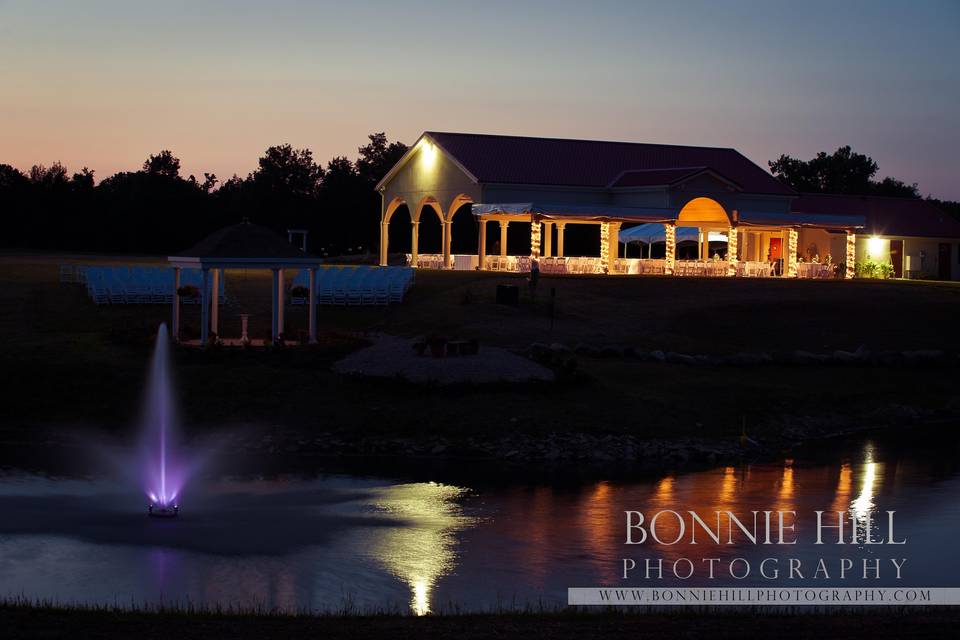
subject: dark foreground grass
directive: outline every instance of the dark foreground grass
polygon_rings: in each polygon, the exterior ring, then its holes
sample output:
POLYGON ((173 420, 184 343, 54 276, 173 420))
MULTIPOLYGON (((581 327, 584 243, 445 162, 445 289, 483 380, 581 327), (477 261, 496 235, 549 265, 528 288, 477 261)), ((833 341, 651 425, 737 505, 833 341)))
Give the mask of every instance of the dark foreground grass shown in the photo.
POLYGON ((158 639, 229 638, 238 640, 268 638, 371 638, 410 639, 455 638, 466 640, 493 638, 560 639, 670 639, 686 637, 721 638, 870 638, 874 640, 951 637, 960 618, 954 608, 902 609, 877 609, 789 614, 740 611, 679 610, 675 612, 602 611, 598 612, 559 611, 550 613, 513 612, 415 617, 395 615, 323 615, 247 614, 179 611, 149 612, 102 608, 65 608, 8 603, 0 606, 0 628, 5 639, 36 638, 125 638, 158 639))
MULTIPOLYGON (((960 287, 950 283, 886 282, 810 282, 770 280, 544 277, 535 302, 524 288, 524 302, 518 309, 493 304, 493 289, 499 283, 525 284, 517 276, 458 272, 420 272, 405 304, 386 307, 321 307, 321 345, 311 349, 203 352, 184 348, 173 354, 184 423, 198 430, 242 423, 313 431, 395 435, 495 436, 520 430, 534 434, 568 430, 626 432, 645 437, 690 436, 737 437, 745 420, 751 435, 762 436, 798 416, 873 423, 898 404, 934 411, 955 409, 955 369, 935 369, 816 366, 692 367, 617 359, 577 358, 582 376, 560 384, 438 388, 385 381, 344 379, 329 372, 332 362, 362 345, 365 333, 379 331, 404 336, 433 334, 479 338, 483 344, 520 348, 534 341, 612 345, 690 353, 727 354, 739 351, 853 350, 862 345, 871 350, 937 348, 960 352, 960 334, 955 327, 960 287), (556 289, 556 311, 551 321, 550 289, 556 289)), ((58 284, 58 258, 0 259, 0 428, 7 443, 31 435, 36 427, 79 424, 120 431, 136 421, 152 338, 170 311, 165 305, 94 306, 79 285, 58 284)), ((238 334, 239 313, 252 313, 253 336, 267 332, 269 280, 258 272, 228 272, 225 285, 231 301, 221 312, 224 336, 238 334)), ((305 324, 303 307, 289 309, 289 334, 295 335, 305 324)), ((188 307, 183 318, 187 332, 196 332, 198 308, 188 307)))

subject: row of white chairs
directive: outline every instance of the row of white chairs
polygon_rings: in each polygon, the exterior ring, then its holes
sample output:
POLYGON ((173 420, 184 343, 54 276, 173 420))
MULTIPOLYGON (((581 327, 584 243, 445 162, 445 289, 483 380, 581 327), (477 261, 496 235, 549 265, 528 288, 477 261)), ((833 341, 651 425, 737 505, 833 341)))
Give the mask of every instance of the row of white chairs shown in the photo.
MULTIPOLYGON (((316 284, 317 303, 327 305, 385 305, 391 303, 401 303, 414 282, 414 269, 406 267, 377 267, 362 265, 360 266, 331 266, 318 269, 316 284)), ((293 280, 292 289, 303 288, 309 290, 309 274, 307 270, 300 270, 293 280)), ((298 305, 308 304, 308 296, 290 295, 291 304, 298 305)))
MULTIPOLYGON (((173 269, 168 267, 143 267, 71 265, 69 270, 61 266, 61 281, 81 283, 85 284, 88 297, 97 304, 171 304, 175 293, 173 289, 174 278, 173 269), (65 273, 72 273, 72 277, 65 279, 65 273)), ((181 286, 192 286, 198 289, 202 286, 202 275, 200 269, 183 269, 181 273, 181 286)), ((199 296, 180 297, 184 304, 197 304, 201 301, 199 296)), ((223 281, 221 279, 218 294, 220 302, 225 304, 226 300, 223 281)))

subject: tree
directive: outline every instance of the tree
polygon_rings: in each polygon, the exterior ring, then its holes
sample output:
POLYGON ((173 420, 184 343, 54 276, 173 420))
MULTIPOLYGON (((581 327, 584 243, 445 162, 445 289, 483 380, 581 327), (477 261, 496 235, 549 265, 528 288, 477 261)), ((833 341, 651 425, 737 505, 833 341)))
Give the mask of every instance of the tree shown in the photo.
POLYGON ((148 159, 144 162, 143 171, 152 175, 159 175, 174 178, 178 178, 180 169, 180 160, 174 156, 170 150, 162 150, 158 155, 150 155, 148 159))
POLYGON ((802 192, 919 197, 917 184, 909 185, 890 176, 879 182, 873 180, 878 170, 878 165, 872 158, 852 151, 851 145, 838 148, 832 155, 820 151, 812 160, 804 161, 783 154, 776 160, 768 163, 772 173, 779 179, 796 190, 802 192))
POLYGON ((44 189, 50 189, 68 184, 67 173, 67 169, 59 162, 55 162, 48 168, 43 165, 33 165, 28 174, 29 182, 35 186, 44 189))
POLYGON ((71 184, 76 191, 91 191, 94 187, 94 171, 84 166, 81 171, 77 173, 74 173, 71 179, 71 184))
POLYGON ((258 162, 258 168, 252 175, 253 182, 263 191, 290 197, 304 197, 308 198, 316 196, 319 190, 323 176, 323 169, 313 161, 312 152, 308 149, 295 149, 289 144, 269 147, 258 162))
POLYGON ((366 145, 358 149, 359 155, 356 165, 356 169, 360 177, 372 186, 376 185, 383 177, 400 159, 408 149, 407 145, 398 141, 389 144, 384 131, 368 135, 370 142, 366 145))

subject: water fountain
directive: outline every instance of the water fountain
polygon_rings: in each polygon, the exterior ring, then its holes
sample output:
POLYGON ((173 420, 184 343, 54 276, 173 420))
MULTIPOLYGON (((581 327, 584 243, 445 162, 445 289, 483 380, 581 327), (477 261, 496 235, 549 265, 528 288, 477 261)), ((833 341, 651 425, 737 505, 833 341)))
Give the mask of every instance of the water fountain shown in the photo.
POLYGON ((179 513, 179 499, 190 468, 185 463, 177 448, 176 431, 176 420, 169 367, 169 342, 166 324, 160 324, 149 375, 145 414, 140 447, 140 466, 144 491, 149 499, 148 514, 153 517, 176 517, 179 513))

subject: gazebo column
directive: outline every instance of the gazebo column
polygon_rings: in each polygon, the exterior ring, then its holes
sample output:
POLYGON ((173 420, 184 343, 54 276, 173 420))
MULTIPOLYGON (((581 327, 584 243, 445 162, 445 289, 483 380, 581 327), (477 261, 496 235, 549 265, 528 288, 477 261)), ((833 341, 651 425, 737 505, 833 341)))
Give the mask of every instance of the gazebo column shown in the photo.
POLYGON ((308 300, 309 306, 309 344, 317 344, 317 304, 316 283, 317 267, 309 267, 309 296, 308 300))
POLYGON ((388 231, 389 227, 387 222, 381 222, 380 245, 380 266, 387 266, 388 260, 388 244, 389 240, 388 231))
POLYGON ((181 286, 181 267, 173 267, 173 293, 172 304, 173 308, 172 313, 172 340, 179 343, 180 335, 180 315, 181 303, 178 291, 181 286))
POLYGON ((541 255, 541 247, 542 235, 541 223, 537 220, 531 218, 531 223, 530 254, 532 259, 538 259, 541 255))
POLYGON ((846 234, 846 257, 844 279, 851 279, 855 277, 856 245, 856 236, 854 232, 848 230, 846 234))
POLYGON ((479 218, 479 225, 478 256, 478 270, 485 270, 486 256, 486 234, 487 220, 483 218, 479 218))
POLYGON ((285 332, 285 272, 283 268, 279 268, 277 277, 278 281, 278 289, 277 296, 278 300, 277 311, 278 336, 282 336, 285 332))
POLYGON ((508 230, 509 220, 499 220, 500 230, 500 256, 505 258, 508 254, 507 252, 508 230))
POLYGON ((728 238, 727 259, 728 266, 727 270, 728 276, 735 276, 737 271, 738 259, 738 228, 735 226, 731 226, 727 233, 728 238))
POLYGON ((564 235, 566 223, 562 222, 556 223, 557 231, 557 250, 556 257, 564 257, 564 235))
POLYGON ((600 265, 601 269, 604 273, 608 272, 610 265, 609 227, 609 223, 600 223, 600 265))
POLYGON ((277 341, 279 335, 278 324, 279 292, 280 287, 279 274, 280 270, 274 267, 271 274, 272 283, 271 310, 271 338, 273 342, 277 341))
POLYGON ((411 221, 411 266, 415 268, 418 263, 418 249, 419 227, 419 220, 415 221, 411 221))
POLYGON ((665 237, 665 274, 674 274, 676 255, 676 224, 664 223, 665 237))
POLYGON ((798 250, 798 232, 794 227, 787 230, 786 254, 784 258, 786 267, 786 276, 793 278, 798 276, 798 268, 796 258, 798 250))
POLYGON ((611 257, 611 264, 620 257, 619 254, 620 250, 619 233, 622 223, 620 222, 609 223, 609 229, 611 257))
POLYGON ((209 338, 210 308, 209 289, 210 285, 209 268, 202 268, 201 291, 201 330, 200 341, 201 345, 206 345, 209 338))
POLYGON ((219 337, 219 289, 221 273, 221 269, 215 267, 212 271, 211 298, 210 302, 211 306, 210 315, 210 330, 212 334, 219 337))
POLYGON ((451 248, 452 234, 452 220, 444 220, 443 225, 443 251, 444 269, 451 269, 453 265, 452 262, 451 248))

